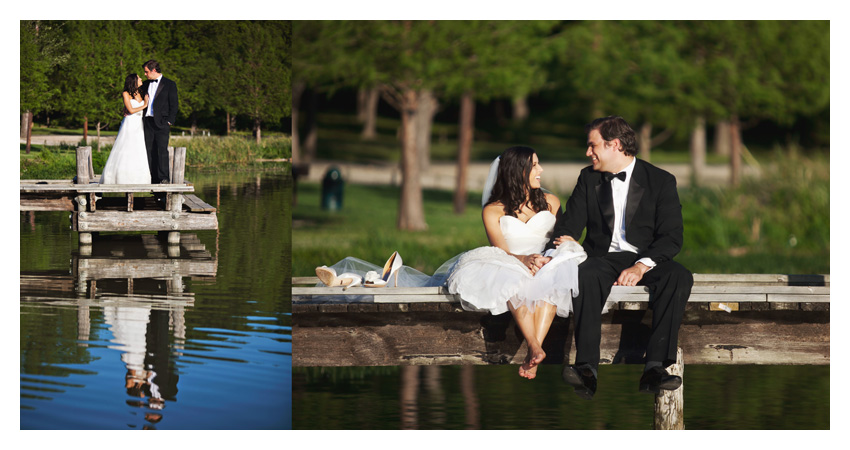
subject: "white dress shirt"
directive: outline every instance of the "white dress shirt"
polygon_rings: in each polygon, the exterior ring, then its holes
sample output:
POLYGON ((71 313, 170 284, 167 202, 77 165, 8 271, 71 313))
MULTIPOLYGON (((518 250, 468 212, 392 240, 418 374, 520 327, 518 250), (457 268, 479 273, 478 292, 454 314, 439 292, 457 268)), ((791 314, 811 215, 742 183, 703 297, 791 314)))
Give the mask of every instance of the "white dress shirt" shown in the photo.
MULTIPOLYGON (((609 252, 619 252, 626 251, 638 253, 638 249, 626 241, 625 230, 625 209, 627 204, 629 183, 636 163, 636 158, 633 158, 631 163, 622 171, 626 173, 626 177, 624 181, 616 177, 612 179, 613 204, 615 216, 611 243, 609 247, 609 252)), ((650 258, 642 258, 637 261, 642 263, 651 269, 657 264, 650 258)), ((543 255, 550 256, 554 249, 549 249, 543 255)))
MULTIPOLYGON (((609 252, 619 252, 626 251, 638 253, 638 249, 626 240, 625 219, 625 211, 628 198, 629 184, 636 162, 636 158, 633 158, 631 163, 621 171, 626 173, 625 181, 615 177, 610 181, 613 194, 614 220, 614 225, 611 243, 609 247, 609 252)), ((638 261, 651 268, 656 264, 649 258, 642 258, 638 261)))
POLYGON ((149 83, 148 88, 149 103, 147 108, 146 117, 153 117, 153 109, 152 107, 157 89, 162 78, 161 73, 160 76, 149 83))

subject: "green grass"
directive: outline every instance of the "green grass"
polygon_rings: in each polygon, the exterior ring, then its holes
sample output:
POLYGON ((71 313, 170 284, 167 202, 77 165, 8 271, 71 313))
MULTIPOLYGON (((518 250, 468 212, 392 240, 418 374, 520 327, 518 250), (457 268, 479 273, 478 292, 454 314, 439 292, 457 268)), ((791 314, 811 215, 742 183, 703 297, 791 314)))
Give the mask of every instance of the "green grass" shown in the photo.
MULTIPOLYGON (((829 273, 829 159, 777 156, 773 159, 776 165, 762 180, 746 180, 736 189, 680 189, 685 227, 685 243, 677 260, 696 273, 829 273)), ((470 192, 465 214, 457 216, 452 212, 452 193, 442 191, 424 190, 425 212, 429 230, 421 232, 400 231, 396 228, 399 188, 350 185, 345 186, 342 210, 334 212, 319 209, 321 190, 318 184, 298 183, 297 204, 293 210, 293 276, 311 276, 316 266, 332 264, 347 256, 354 256, 381 266, 393 251, 399 251, 406 264, 430 274, 443 262, 463 251, 488 244, 480 218, 479 193, 470 192)))
MULTIPOLYGON (((262 139, 260 146, 248 138, 233 136, 229 137, 199 137, 191 139, 175 137, 170 140, 169 145, 187 148, 187 174, 196 171, 217 171, 251 169, 288 170, 289 165, 276 162, 257 162, 256 159, 278 159, 291 157, 291 139, 286 136, 270 136, 262 139)), ((21 143, 20 162, 20 179, 72 179, 76 173, 76 146, 65 145, 55 146, 32 145, 29 155, 24 152, 25 145, 21 143)), ((95 173, 101 173, 112 147, 111 145, 102 145, 99 150, 93 145, 92 158, 95 173)))

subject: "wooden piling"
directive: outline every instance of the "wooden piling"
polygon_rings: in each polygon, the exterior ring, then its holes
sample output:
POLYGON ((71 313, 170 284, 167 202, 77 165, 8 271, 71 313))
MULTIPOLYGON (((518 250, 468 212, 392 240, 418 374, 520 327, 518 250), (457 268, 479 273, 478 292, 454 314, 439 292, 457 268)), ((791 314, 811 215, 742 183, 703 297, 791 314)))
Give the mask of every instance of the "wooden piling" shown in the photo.
POLYGON ((91 161, 91 156, 92 146, 85 146, 76 148, 76 160, 77 184, 89 184, 93 176, 92 170, 90 169, 91 161))
POLYGON ((681 347, 677 349, 677 361, 666 369, 672 375, 676 375, 683 378, 683 383, 678 389, 671 391, 662 391, 656 395, 655 400, 654 430, 684 430, 684 409, 683 398, 684 378, 683 373, 684 369, 683 356, 683 351, 681 347))
MULTIPOLYGON (((169 154, 170 156, 170 180, 171 184, 184 184, 186 149, 185 147, 179 147, 177 148, 170 148, 169 154)), ((183 203, 183 195, 179 193, 170 194, 171 200, 170 204, 173 214, 181 214, 183 203)), ((179 245, 180 241, 180 231, 171 231, 168 235, 168 243, 171 245, 179 245)))

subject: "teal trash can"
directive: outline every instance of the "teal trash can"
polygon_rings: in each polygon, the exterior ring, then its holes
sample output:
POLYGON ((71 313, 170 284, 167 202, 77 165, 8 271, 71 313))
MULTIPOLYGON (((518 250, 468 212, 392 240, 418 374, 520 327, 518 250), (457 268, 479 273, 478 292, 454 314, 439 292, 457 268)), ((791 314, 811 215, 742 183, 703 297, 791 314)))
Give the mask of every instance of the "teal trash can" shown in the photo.
POLYGON ((343 194, 344 182, 339 169, 335 167, 331 167, 327 171, 322 181, 321 207, 323 210, 336 211, 341 209, 343 204, 343 194))

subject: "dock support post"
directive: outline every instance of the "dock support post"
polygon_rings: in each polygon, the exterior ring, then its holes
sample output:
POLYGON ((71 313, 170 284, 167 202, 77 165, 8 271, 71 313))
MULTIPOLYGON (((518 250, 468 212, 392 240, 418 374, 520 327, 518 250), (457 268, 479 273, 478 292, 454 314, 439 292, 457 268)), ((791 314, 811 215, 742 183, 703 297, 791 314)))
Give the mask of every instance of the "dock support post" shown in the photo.
MULTIPOLYGON (((186 150, 185 146, 170 149, 171 174, 170 172, 171 184, 184 184, 184 179, 186 150)), ((183 195, 178 193, 169 194, 171 197, 170 207, 173 214, 178 214, 182 211, 183 195)), ((169 245, 180 245, 180 233, 177 231, 171 231, 168 235, 168 241, 169 245)))
POLYGON ((667 368, 668 372, 672 375, 677 375, 683 378, 683 384, 677 389, 673 391, 661 391, 655 398, 654 430, 681 430, 685 429, 684 424, 683 409, 683 399, 684 379, 683 374, 684 366, 682 348, 677 348, 677 359, 675 363, 667 368))
MULTIPOLYGON (((91 161, 91 157, 92 146, 84 146, 76 148, 76 175, 77 179, 76 184, 89 184, 93 176, 93 170, 91 161)), ((82 245, 90 245, 92 242, 92 234, 88 232, 79 231, 79 243, 82 245)), ((85 194, 77 197, 77 210, 83 212, 87 210, 87 202, 85 194)))
POLYGON ((76 158, 77 184, 89 184, 89 183, 93 177, 91 146, 85 146, 76 148, 76 158))

